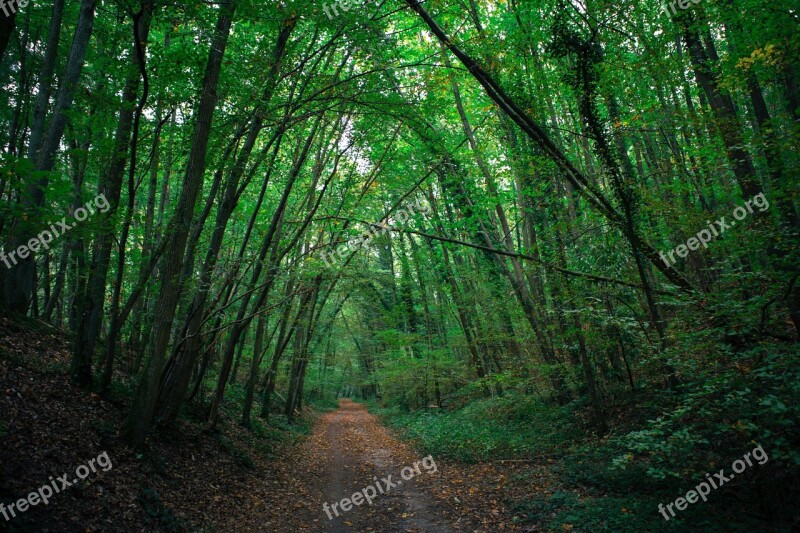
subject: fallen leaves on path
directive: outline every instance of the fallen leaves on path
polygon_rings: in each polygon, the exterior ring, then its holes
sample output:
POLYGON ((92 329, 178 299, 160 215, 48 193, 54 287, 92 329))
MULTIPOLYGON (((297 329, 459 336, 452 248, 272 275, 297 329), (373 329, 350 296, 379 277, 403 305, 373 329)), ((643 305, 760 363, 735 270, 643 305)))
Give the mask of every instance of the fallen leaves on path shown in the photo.
MULTIPOLYGON (((515 531, 519 529, 504 502, 506 495, 504 491, 509 478, 525 467, 521 465, 501 465, 493 464, 463 465, 438 460, 434 457, 436 472, 424 470, 407 481, 401 478, 402 469, 422 460, 421 454, 395 437, 361 405, 342 399, 339 411, 327 413, 319 418, 312 434, 291 456, 298 488, 304 487, 303 493, 311 496, 311 505, 303 523, 316 525, 314 531, 405 532, 472 532, 515 531), (375 498, 371 505, 356 506, 337 517, 332 511, 330 520, 323 509, 323 504, 331 505, 391 474, 398 486, 375 498)), ((286 497, 293 497, 290 489, 286 497)))

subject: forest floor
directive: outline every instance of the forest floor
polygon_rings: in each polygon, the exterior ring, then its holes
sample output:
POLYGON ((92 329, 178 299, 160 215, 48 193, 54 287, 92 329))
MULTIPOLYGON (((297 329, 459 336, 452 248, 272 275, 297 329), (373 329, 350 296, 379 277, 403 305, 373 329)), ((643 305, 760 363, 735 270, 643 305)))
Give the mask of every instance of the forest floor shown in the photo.
POLYGON ((493 464, 461 465, 438 462, 433 457, 423 458, 408 445, 398 440, 362 405, 343 398, 338 410, 324 414, 318 419, 311 437, 301 445, 295 458, 298 477, 306 486, 306 492, 313 503, 310 516, 313 530, 336 533, 352 531, 413 532, 432 532, 517 530, 513 518, 501 500, 503 491, 511 471, 493 464), (344 498, 361 501, 360 505, 343 512, 340 501, 344 498), (359 497, 351 498, 357 491, 370 496, 372 503, 368 504, 359 497))
POLYGON ((290 467, 291 482, 283 484, 285 501, 295 502, 293 506, 284 506, 277 514, 274 508, 251 514, 245 523, 240 518, 225 525, 248 531, 315 531, 331 533, 348 532, 486 532, 502 530, 535 531, 533 527, 522 528, 516 524, 510 511, 503 503, 503 493, 518 466, 486 463, 471 465, 448 463, 424 458, 407 444, 394 437, 363 405, 342 398, 338 410, 326 413, 317 419, 312 434, 283 458, 290 467), (379 483, 385 492, 374 497, 371 505, 364 502, 343 512, 340 501, 379 483), (419 472, 405 471, 407 479, 402 478, 403 469, 419 464, 419 472), (388 491, 384 480, 390 476, 388 491), (330 518, 323 506, 327 502, 330 518))
POLYGON ((442 461, 434 457, 421 464, 424 456, 393 436, 381 423, 361 405, 343 399, 339 409, 318 415, 308 412, 291 428, 278 415, 269 426, 256 422, 253 432, 236 424, 236 405, 224 405, 230 412, 213 432, 206 429, 200 414, 180 419, 173 427, 161 429, 138 453, 119 440, 118 428, 126 413, 127 399, 120 391, 105 397, 73 386, 67 375, 69 356, 68 343, 59 332, 0 318, 0 501, 7 506, 66 473, 73 479, 77 468, 106 453, 111 467, 99 470, 51 497, 47 506, 40 504, 6 520, 0 514, 0 531, 83 532, 149 531, 324 532, 442 532, 537 531, 533 525, 522 526, 509 508, 510 498, 551 492, 548 464, 537 465, 537 484, 530 484, 530 463, 482 463, 471 465, 442 461), (390 475, 397 486, 373 498, 372 505, 362 504, 329 520, 322 504, 332 505, 390 475), (406 481, 401 477, 402 469, 418 463, 420 472, 406 481))

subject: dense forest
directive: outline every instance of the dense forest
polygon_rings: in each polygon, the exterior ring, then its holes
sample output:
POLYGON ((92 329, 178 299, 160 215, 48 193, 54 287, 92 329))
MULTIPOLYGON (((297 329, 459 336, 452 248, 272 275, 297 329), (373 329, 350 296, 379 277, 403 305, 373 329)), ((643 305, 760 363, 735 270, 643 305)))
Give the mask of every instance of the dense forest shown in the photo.
POLYGON ((800 521, 800 3, 781 0, 392 0, 176 2, 157 0, 0 0, 0 286, 0 530, 19 531, 661 531, 791 531, 800 521), (36 506, 28 492, 95 456, 87 479, 36 506), (390 496, 370 485, 369 506, 342 498, 406 464, 420 476, 390 496))

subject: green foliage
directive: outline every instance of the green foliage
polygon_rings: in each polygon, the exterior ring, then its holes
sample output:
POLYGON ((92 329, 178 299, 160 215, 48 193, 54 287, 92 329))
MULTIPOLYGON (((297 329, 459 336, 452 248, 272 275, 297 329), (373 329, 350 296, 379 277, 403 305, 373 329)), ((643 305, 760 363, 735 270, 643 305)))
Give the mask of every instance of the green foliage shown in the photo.
POLYGON ((326 412, 333 411, 338 409, 338 400, 331 395, 327 395, 323 397, 315 397, 308 400, 308 404, 316 411, 321 412, 326 412))
POLYGON ((390 425, 397 428, 408 438, 418 442, 419 446, 427 453, 468 462, 476 462, 484 460, 546 455, 563 445, 576 432, 565 422, 568 409, 553 410, 528 397, 511 394, 505 397, 476 401, 459 410, 450 412, 434 410, 417 411, 409 414, 403 414, 396 408, 373 408, 390 425))
POLYGON ((665 355, 683 378, 680 387, 640 395, 613 435, 599 440, 588 439, 576 416, 586 405, 579 401, 560 408, 534 399, 530 396, 509 391, 501 397, 471 401, 455 411, 405 411, 399 407, 372 407, 405 436, 417 442, 424 452, 469 462, 522 457, 539 457, 555 451, 560 458, 550 469, 569 490, 516 503, 515 511, 527 520, 557 531, 570 525, 577 530, 647 531, 679 531, 691 526, 710 531, 748 531, 761 521, 752 509, 768 509, 778 521, 790 519, 786 510, 796 501, 793 496, 770 497, 757 487, 769 478, 778 492, 787 495, 797 481, 800 405, 800 350, 795 346, 766 341, 743 349, 713 341, 727 330, 713 327, 683 334, 665 355), (670 503, 703 480, 705 475, 726 467, 760 444, 767 453, 770 461, 749 467, 733 487, 725 487, 711 495, 708 502, 690 507, 668 523, 657 512, 658 503, 670 503), (749 501, 748 512, 742 513, 730 491, 749 501))
POLYGON ((730 355, 717 354, 716 366, 704 370, 691 362, 693 379, 687 381, 681 394, 675 397, 673 406, 648 423, 645 427, 613 439, 627 453, 615 458, 615 466, 624 468, 633 461, 647 465, 648 476, 661 479, 668 476, 676 478, 697 477, 716 463, 731 461, 761 443, 772 460, 799 465, 797 445, 800 440, 800 363, 800 349, 778 344, 765 344, 730 355))
POLYGON ((636 496, 629 496, 585 499, 572 492, 557 491, 550 496, 539 496, 514 508, 514 512, 525 517, 527 522, 542 524, 546 531, 608 531, 638 533, 644 531, 660 531, 664 530, 685 531, 686 522, 672 519, 668 527, 661 516, 652 512, 659 502, 653 501, 644 501, 636 496))

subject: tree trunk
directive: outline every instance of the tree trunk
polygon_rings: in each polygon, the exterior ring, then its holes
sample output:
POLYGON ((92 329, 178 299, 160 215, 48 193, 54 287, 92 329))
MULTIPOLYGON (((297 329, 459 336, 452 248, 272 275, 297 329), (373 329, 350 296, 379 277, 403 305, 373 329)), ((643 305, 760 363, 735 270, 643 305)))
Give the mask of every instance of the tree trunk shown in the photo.
POLYGON ((152 423, 164 357, 169 343, 170 334, 180 288, 179 284, 186 243, 193 213, 206 165, 206 157, 213 116, 217 100, 217 87, 222 63, 236 6, 234 1, 221 7, 211 45, 197 110, 191 152, 177 208, 170 223, 165 238, 170 244, 161 272, 161 290, 156 308, 158 318, 153 329, 153 356, 148 362, 140 382, 136 397, 123 429, 123 435, 128 441, 137 446, 143 444, 152 423))
MULTIPOLYGON (((67 64, 56 99, 51 121, 41 148, 35 161, 36 169, 44 174, 36 184, 30 186, 24 203, 28 209, 40 209, 44 204, 45 198, 44 193, 49 181, 47 174, 53 169, 57 152, 67 123, 67 115, 72 105, 93 28, 96 0, 81 0, 80 14, 67 64)), ((31 303, 35 265, 33 256, 28 256, 7 273, 4 294, 6 303, 10 310, 19 313, 26 313, 31 303)), ((27 225, 18 225, 11 240, 14 248, 34 237, 35 231, 27 225)))
MULTIPOLYGON (((102 229, 96 239, 89 280, 86 289, 86 294, 81 297, 83 308, 80 312, 72 363, 72 379, 80 385, 85 386, 91 383, 91 365, 104 308, 107 275, 110 261, 112 245, 117 237, 117 230, 113 223, 120 201, 124 171, 127 164, 137 98, 141 74, 144 66, 139 64, 140 57, 144 57, 144 44, 148 37, 153 6, 150 2, 142 1, 142 12, 135 17, 141 17, 139 22, 134 22, 133 44, 130 56, 129 73, 120 106, 120 114, 115 136, 113 156, 107 173, 100 188, 110 207, 101 221, 102 229)), ((110 370, 104 373, 103 387, 107 387, 106 374, 110 380, 110 370)), ((121 288, 121 279, 115 286, 115 293, 121 288)), ((116 335, 112 326, 111 339, 116 335)), ((123 254, 124 247, 120 247, 120 254, 123 254)), ((141 104, 136 111, 141 112, 141 104)))

